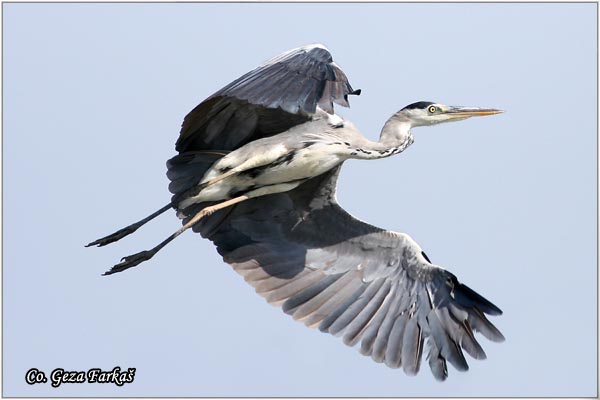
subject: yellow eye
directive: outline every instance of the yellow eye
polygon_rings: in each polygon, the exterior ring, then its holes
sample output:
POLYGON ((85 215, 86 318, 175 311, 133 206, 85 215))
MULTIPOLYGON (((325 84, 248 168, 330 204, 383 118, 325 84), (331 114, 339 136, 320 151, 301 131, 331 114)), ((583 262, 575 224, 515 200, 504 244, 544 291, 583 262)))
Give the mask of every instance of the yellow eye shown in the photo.
POLYGON ((437 110, 438 109, 434 106, 430 106, 428 109, 429 113, 433 113, 432 114, 436 112, 437 110))

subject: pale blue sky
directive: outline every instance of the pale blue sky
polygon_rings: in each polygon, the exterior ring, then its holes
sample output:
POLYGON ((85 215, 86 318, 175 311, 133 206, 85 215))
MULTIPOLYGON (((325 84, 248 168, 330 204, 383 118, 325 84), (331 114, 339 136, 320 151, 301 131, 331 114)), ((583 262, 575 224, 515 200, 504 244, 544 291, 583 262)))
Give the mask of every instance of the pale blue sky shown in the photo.
POLYGON ((3 36, 4 96, 3 143, 3 396, 597 396, 597 349, 596 170, 597 152, 596 4, 4 4, 3 36), (325 43, 362 96, 352 98, 352 109, 339 111, 373 140, 390 114, 416 100, 505 109, 506 114, 415 130, 416 143, 402 155, 375 162, 348 161, 340 179, 338 199, 349 212, 372 224, 411 234, 432 259, 500 307, 505 315, 491 318, 508 339, 500 345, 479 338, 489 358, 484 361, 468 359, 471 369, 465 374, 451 368, 447 382, 436 383, 425 362, 417 378, 378 364, 333 337, 305 327, 262 300, 217 254, 211 243, 188 231, 142 267, 109 277, 99 276, 122 257, 154 245, 180 226, 173 212, 161 217, 132 236, 104 249, 85 249, 83 245, 152 212, 168 201, 165 161, 174 155, 174 145, 183 116, 204 98, 268 58, 293 47, 314 42, 325 43), (28 386, 23 379, 28 368, 82 370, 96 367, 108 369, 137 367, 135 382, 121 387, 110 385, 28 386))

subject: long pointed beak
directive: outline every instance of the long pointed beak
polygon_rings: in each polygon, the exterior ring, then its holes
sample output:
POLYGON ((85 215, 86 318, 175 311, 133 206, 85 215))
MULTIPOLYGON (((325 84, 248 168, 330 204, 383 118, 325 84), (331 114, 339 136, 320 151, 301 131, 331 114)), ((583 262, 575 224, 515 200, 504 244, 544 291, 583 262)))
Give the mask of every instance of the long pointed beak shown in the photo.
POLYGON ((465 107, 452 106, 447 109, 444 113, 453 118, 460 118, 460 119, 478 116, 485 116, 498 114, 504 112, 503 110, 483 108, 465 107))

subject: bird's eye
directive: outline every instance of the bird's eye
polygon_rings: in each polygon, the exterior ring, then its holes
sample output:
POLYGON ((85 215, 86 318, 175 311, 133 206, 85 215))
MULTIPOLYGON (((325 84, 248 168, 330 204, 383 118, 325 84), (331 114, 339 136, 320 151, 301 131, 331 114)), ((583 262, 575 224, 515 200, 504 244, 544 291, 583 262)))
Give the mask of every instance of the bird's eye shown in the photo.
POLYGON ((433 114, 434 113, 438 110, 437 109, 435 106, 430 106, 428 109, 429 113, 433 114))

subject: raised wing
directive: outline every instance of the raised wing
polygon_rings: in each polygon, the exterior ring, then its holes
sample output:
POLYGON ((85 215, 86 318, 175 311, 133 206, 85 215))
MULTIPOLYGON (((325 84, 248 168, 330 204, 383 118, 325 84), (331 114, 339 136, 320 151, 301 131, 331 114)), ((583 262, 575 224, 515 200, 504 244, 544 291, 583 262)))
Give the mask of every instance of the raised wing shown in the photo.
POLYGON ((443 380, 447 377, 447 361, 460 371, 469 369, 462 350, 478 360, 486 357, 473 332, 478 331, 491 341, 503 341, 503 336, 485 316, 501 314, 501 310, 466 286, 460 283, 453 274, 431 264, 417 244, 407 235, 383 230, 359 221, 344 211, 335 201, 335 189, 339 168, 309 181, 290 192, 256 198, 219 212, 214 219, 198 223, 193 229, 213 241, 222 257, 270 303, 282 306, 283 310, 308 326, 342 337, 345 343, 351 346, 361 342, 360 352, 395 369, 402 366, 406 374, 416 374, 419 369, 425 342, 428 348, 428 362, 436 379, 443 380))
POLYGON ((321 44, 305 46, 291 50, 273 58, 229 84, 208 98, 191 111, 185 118, 175 149, 180 152, 211 149, 226 150, 233 150, 253 140, 283 132, 291 127, 310 120, 318 106, 329 113, 333 113, 333 103, 349 107, 348 94, 359 94, 360 90, 354 91, 342 70, 335 64, 329 51, 321 44))

